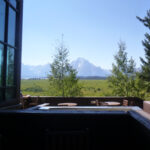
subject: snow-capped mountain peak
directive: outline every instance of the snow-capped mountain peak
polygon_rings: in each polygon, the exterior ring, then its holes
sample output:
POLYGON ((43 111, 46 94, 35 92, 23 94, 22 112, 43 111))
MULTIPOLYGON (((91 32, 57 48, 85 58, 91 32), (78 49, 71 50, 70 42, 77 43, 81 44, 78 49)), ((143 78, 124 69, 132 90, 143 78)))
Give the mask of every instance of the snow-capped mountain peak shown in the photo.
POLYGON ((83 58, 79 58, 74 61, 72 61, 71 66, 72 64, 73 68, 77 70, 78 74, 78 76, 100 76, 105 77, 111 74, 110 73, 108 70, 105 70, 100 67, 98 67, 91 63, 87 60, 83 58))
MULTIPOLYGON (((103 69, 100 67, 98 67, 93 64, 87 60, 83 58, 77 58, 76 60, 71 62, 72 67, 77 70, 78 74, 76 75, 85 77, 88 76, 93 76, 106 77, 110 75, 110 71, 103 69)), ((26 65, 22 64, 22 78, 40 78, 47 77, 47 76, 50 71, 50 64, 34 66, 30 65, 26 65)))

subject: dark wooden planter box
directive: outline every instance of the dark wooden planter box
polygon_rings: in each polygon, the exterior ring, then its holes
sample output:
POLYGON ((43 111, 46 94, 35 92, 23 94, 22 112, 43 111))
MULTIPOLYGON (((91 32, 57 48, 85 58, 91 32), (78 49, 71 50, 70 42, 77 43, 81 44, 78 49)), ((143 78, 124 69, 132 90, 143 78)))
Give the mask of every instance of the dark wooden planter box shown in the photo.
POLYGON ((19 150, 25 149, 28 150, 32 149, 33 150, 109 150, 116 149, 114 150, 127 149, 138 149, 145 150, 149 149, 150 137, 150 121, 143 117, 138 113, 132 110, 128 111, 99 111, 93 108, 94 109, 78 110, 62 110, 43 111, 35 110, 1 111, 0 114, 0 149, 8 150, 12 149, 19 150))

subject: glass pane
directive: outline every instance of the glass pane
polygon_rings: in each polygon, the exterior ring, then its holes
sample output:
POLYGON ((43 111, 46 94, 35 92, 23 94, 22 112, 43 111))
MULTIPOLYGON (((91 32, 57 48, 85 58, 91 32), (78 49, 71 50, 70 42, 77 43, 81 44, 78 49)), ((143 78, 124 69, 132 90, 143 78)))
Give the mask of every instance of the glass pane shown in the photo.
POLYGON ((5 23, 5 4, 4 0, 0 0, 0 40, 3 41, 4 41, 4 37, 5 23))
POLYGON ((15 33, 16 19, 16 13, 13 9, 9 7, 9 14, 8 29, 8 44, 13 45, 11 46, 15 46, 15 33))
POLYGON ((14 50, 15 49, 8 47, 7 52, 7 67, 6 82, 6 86, 13 86, 14 84, 14 50))
POLYGON ((11 102, 12 98, 15 98, 15 89, 11 88, 7 88, 6 91, 5 96, 6 100, 10 100, 11 102))
POLYGON ((3 56, 4 48, 4 47, 1 43, 0 45, 0 86, 2 86, 2 74, 3 66, 4 54, 3 56))
POLYGON ((16 8, 16 0, 9 0, 9 1, 13 6, 14 7, 16 8))
POLYGON ((3 99, 2 89, 0 87, 0 103, 3 99))

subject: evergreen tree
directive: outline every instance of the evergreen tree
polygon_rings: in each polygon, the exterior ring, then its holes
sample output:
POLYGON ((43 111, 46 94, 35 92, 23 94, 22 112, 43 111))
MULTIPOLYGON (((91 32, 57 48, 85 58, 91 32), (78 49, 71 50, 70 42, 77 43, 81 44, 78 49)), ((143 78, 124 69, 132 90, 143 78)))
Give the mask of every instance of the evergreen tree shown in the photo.
POLYGON ((52 96, 64 96, 62 97, 71 96, 78 96, 82 95, 81 92, 81 87, 78 82, 77 75, 77 74, 76 70, 72 68, 73 67, 69 64, 68 55, 68 50, 65 46, 62 39, 62 41, 56 48, 57 53, 56 54, 54 57, 53 63, 50 65, 51 69, 49 77, 50 87, 50 91, 52 96))
POLYGON ((117 96, 133 96, 134 87, 135 83, 135 78, 136 74, 135 69, 135 63, 133 59, 128 60, 127 55, 126 51, 125 53, 126 47, 126 46, 124 42, 120 41, 118 45, 119 46, 119 50, 117 54, 117 55, 114 56, 116 63, 114 64, 113 62, 112 67, 112 74, 109 78, 108 80, 110 84, 110 88, 111 86, 113 90, 113 93, 117 96))
MULTIPOLYGON (((146 33, 145 36, 145 40, 142 41, 143 47, 144 45, 145 55, 145 59, 141 58, 140 57, 142 64, 142 70, 140 76, 140 77, 150 85, 150 34, 148 33, 146 33)), ((150 31, 150 10, 147 11, 147 16, 142 19, 143 18, 137 17, 137 19, 143 23, 145 27, 146 26, 150 31)), ((150 88, 146 89, 149 91, 150 88)), ((148 87, 150 87, 149 85, 148 87)))
POLYGON ((114 56, 116 63, 114 64, 113 62, 112 67, 112 74, 108 79, 108 80, 110 84, 110 88, 111 86, 114 95, 117 96, 131 96, 143 98, 145 97, 145 85, 139 76, 139 74, 140 73, 136 72, 136 65, 133 59, 132 60, 132 56, 129 60, 125 51, 126 50, 126 46, 124 42, 120 41, 118 45, 119 46, 119 50, 117 54, 114 56))

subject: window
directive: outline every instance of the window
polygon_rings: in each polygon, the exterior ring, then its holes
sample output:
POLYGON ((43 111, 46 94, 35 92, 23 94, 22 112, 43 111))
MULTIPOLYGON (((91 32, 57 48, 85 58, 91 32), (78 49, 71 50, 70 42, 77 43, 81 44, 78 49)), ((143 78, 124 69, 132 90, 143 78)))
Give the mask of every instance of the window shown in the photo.
POLYGON ((15 27, 16 23, 16 13, 13 9, 9 7, 9 11, 8 24, 8 44, 11 44, 9 45, 15 46, 15 31, 16 25, 15 27))
POLYGON ((9 0, 11 5, 15 8, 16 8, 16 0, 9 0))
POLYGON ((21 50, 21 45, 22 19, 22 5, 23 1, 21 0, 15 1, 17 0, 0 0, 0 106, 9 105, 9 102, 12 106, 13 102, 17 104, 17 100, 19 96, 20 91, 19 87, 20 83, 20 70, 21 50), (17 27, 17 31, 16 33, 16 29, 17 27))
POLYGON ((14 49, 9 47, 7 49, 7 64, 6 79, 6 86, 14 86, 14 49))
POLYGON ((0 46, 0 87, 2 87, 2 76, 3 72, 2 74, 3 70, 3 59, 4 55, 3 57, 4 49, 4 47, 1 43, 0 46))
POLYGON ((3 41, 4 41, 4 37, 5 23, 5 10, 6 6, 4 0, 0 0, 0 19, 1 17, 0 22, 0 40, 3 41))
POLYGON ((3 59, 4 55, 3 57, 4 51, 4 47, 1 43, 0 46, 0 103, 3 97, 3 90, 2 85, 3 85, 2 81, 3 69, 3 59))

